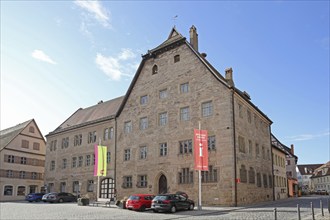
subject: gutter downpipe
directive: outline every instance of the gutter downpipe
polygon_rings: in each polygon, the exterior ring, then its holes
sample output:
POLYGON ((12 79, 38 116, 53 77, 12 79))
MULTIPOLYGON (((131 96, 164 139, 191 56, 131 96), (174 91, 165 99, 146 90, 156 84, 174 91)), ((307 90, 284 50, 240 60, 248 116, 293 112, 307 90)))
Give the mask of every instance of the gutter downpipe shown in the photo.
POLYGON ((237 207, 237 183, 236 179, 237 173, 236 154, 236 138, 235 117, 235 112, 234 101, 234 97, 235 89, 233 85, 232 87, 232 103, 233 121, 233 133, 234 153, 234 206, 237 207))
POLYGON ((114 180, 115 196, 116 198, 114 199, 117 199, 117 177, 116 179, 117 168, 116 163, 117 165, 117 114, 115 117, 115 159, 114 163, 115 161, 114 166, 114 180))

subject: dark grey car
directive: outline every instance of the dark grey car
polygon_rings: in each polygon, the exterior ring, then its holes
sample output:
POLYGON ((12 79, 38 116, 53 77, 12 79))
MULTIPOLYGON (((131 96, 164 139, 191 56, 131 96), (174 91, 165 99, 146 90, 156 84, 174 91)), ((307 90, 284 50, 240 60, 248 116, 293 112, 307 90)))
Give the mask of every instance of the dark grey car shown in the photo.
POLYGON ((75 202, 77 201, 77 197, 74 195, 70 193, 62 192, 60 193, 49 193, 45 199, 46 200, 42 199, 45 201, 50 202, 52 203, 53 202, 60 202, 58 203, 67 202, 75 202))
POLYGON ((164 211, 165 212, 170 212, 174 213, 178 210, 193 210, 194 208, 194 201, 193 201, 182 195, 176 194, 160 194, 162 195, 157 195, 152 201, 152 203, 151 208, 152 208, 154 212, 164 211))

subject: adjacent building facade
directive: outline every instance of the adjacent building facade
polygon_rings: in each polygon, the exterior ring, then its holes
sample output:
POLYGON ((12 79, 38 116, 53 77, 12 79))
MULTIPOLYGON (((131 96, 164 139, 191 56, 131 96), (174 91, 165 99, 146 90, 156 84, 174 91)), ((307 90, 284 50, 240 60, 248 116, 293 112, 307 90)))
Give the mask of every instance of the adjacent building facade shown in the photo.
POLYGON ((162 44, 143 55, 140 65, 125 96, 84 109, 79 109, 55 130, 47 135, 46 182, 49 191, 66 191, 84 194, 95 198, 99 189, 99 198, 113 198, 116 193, 118 200, 133 193, 151 193, 155 194, 180 191, 185 191, 196 203, 198 199, 198 174, 194 169, 193 130, 201 125, 201 129, 208 131, 208 171, 202 171, 202 203, 209 205, 241 205, 273 200, 274 196, 273 185, 272 155, 270 126, 272 122, 265 114, 252 103, 249 95, 235 87, 232 68, 226 69, 223 77, 206 59, 206 54, 198 52, 198 35, 194 25, 190 30, 190 43, 173 27, 168 38, 162 44), (107 146, 108 164, 107 177, 101 177, 99 181, 93 176, 94 144, 107 146))
POLYGON ((298 169, 298 179, 299 187, 302 191, 302 193, 306 194, 311 192, 312 190, 312 183, 311 178, 314 173, 315 170, 321 166, 323 165, 321 164, 300 164, 302 165, 297 165, 298 169))
POLYGON ((40 192, 44 191, 44 174, 46 143, 35 121, 33 119, 17 125, 13 127, 6 129, 0 131, 1 144, 0 149, 0 188, 1 192, 0 197, 0 201, 6 201, 23 200, 28 193, 40 192))
POLYGON ((311 191, 316 192, 322 192, 326 191, 329 195, 330 193, 330 161, 316 169, 311 177, 312 186, 311 187, 311 191))

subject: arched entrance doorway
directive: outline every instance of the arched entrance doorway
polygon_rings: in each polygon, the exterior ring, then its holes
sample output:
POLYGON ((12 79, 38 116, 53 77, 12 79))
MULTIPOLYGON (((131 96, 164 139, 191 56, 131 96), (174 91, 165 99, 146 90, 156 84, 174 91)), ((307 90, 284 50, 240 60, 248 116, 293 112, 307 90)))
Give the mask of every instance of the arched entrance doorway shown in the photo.
POLYGON ((100 184, 100 198, 113 199, 115 195, 114 180, 111 178, 106 178, 102 180, 100 184))
POLYGON ((159 187, 158 193, 161 194, 167 193, 167 188, 168 190, 167 184, 167 180, 166 176, 162 174, 159 179, 158 187, 159 187))

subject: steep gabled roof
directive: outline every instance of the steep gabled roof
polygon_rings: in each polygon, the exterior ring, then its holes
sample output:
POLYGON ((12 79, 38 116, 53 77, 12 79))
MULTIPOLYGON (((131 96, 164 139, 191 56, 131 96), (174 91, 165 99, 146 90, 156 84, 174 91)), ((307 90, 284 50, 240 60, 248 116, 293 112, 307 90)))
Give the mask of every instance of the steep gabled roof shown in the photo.
POLYGON ((320 167, 321 166, 323 165, 321 164, 300 164, 302 165, 297 165, 298 168, 301 175, 312 175, 315 170, 316 169, 320 167))
POLYGON ((17 125, 0 131, 0 138, 1 142, 0 147, 0 151, 6 147, 14 138, 22 132, 27 125, 34 121, 34 119, 32 119, 25 122, 21 123, 17 125))
POLYGON ((288 156, 291 157, 295 157, 296 160, 298 160, 298 157, 295 155, 291 153, 291 149, 286 146, 279 141, 272 133, 271 136, 271 140, 272 146, 273 146, 282 151, 288 156))
POLYGON ((108 119, 114 118, 124 97, 123 96, 108 101, 102 102, 102 101, 98 103, 98 104, 84 109, 80 108, 75 112, 57 128, 53 131, 48 134, 47 136, 73 129, 90 124, 91 124, 105 120, 110 120, 108 119))

